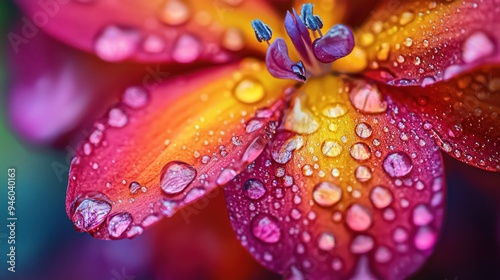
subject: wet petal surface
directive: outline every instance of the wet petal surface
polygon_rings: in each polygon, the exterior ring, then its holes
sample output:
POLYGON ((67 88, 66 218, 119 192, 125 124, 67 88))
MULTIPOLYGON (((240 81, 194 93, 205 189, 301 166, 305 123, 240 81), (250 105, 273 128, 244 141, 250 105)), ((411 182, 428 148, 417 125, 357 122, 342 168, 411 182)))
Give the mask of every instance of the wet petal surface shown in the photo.
POLYGON ((152 91, 125 95, 122 102, 110 110, 106 117, 95 124, 95 129, 86 141, 81 144, 71 165, 66 204, 68 214, 78 230, 90 232, 94 237, 103 239, 133 237, 164 216, 171 216, 183 206, 195 202, 218 186, 223 185, 233 178, 260 154, 273 134, 278 122, 284 102, 279 99, 287 84, 266 74, 264 65, 254 61, 244 61, 239 64, 171 79, 152 91))
POLYGON ((449 81, 437 83, 424 88, 416 87, 409 87, 397 89, 391 88, 386 88, 387 92, 414 111, 419 113, 424 120, 423 127, 429 133, 436 143, 443 151, 464 162, 477 167, 493 171, 500 171, 500 69, 487 67, 460 75, 449 81))
POLYGON ((378 9, 357 34, 357 44, 366 51, 368 59, 368 70, 366 74, 371 77, 391 84, 403 86, 408 85, 428 85, 443 80, 447 80, 461 73, 472 69, 480 65, 500 62, 499 46, 500 42, 500 11, 497 0, 471 1, 414 1, 406 0, 395 3, 388 1, 380 4, 378 9))
POLYGON ((444 209, 444 183, 441 157, 438 149, 422 127, 422 120, 386 96, 382 96, 375 86, 358 80, 344 81, 337 77, 330 76, 319 79, 312 79, 300 89, 282 127, 261 156, 224 189, 231 221, 240 241, 259 262, 274 271, 285 274, 286 279, 403 279, 416 271, 431 253, 439 233, 444 209), (364 102, 359 103, 351 96, 360 94, 366 97, 364 102), (375 92, 367 94, 367 88, 375 92))
POLYGON ((111 0, 95 1, 41 1, 17 0, 18 4, 25 10, 28 28, 41 28, 48 33, 70 45, 98 55, 101 59, 109 61, 119 61, 126 60, 164 62, 189 63, 197 61, 216 62, 227 62, 235 53, 245 49, 265 53, 266 48, 255 41, 253 31, 248 26, 250 21, 258 17, 276 27, 278 22, 271 7, 264 1, 232 1, 228 0, 214 1, 186 1, 182 0, 120 1, 111 0))

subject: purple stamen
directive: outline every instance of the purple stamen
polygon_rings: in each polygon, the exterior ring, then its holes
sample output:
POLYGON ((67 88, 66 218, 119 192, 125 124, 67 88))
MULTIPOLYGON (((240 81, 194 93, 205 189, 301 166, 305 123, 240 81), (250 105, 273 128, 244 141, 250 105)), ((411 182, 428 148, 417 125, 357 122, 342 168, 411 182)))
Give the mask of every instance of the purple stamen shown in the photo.
POLYGON ((308 49, 312 44, 310 36, 309 31, 298 15, 294 9, 293 12, 293 16, 288 10, 285 19, 285 27, 286 31, 297 51, 301 57, 307 64, 311 63, 308 53, 308 49))
POLYGON ((289 58, 287 45, 283 39, 277 38, 271 45, 267 51, 266 56, 266 63, 268 70, 274 77, 284 79, 292 79, 303 83, 306 79, 305 74, 305 69, 302 63, 303 62, 295 63, 289 58))
POLYGON ((315 40, 313 46, 314 55, 316 59, 323 63, 331 63, 340 58, 347 56, 353 50, 354 46, 354 37, 352 32, 347 26, 340 24, 334 26, 322 37, 315 40))

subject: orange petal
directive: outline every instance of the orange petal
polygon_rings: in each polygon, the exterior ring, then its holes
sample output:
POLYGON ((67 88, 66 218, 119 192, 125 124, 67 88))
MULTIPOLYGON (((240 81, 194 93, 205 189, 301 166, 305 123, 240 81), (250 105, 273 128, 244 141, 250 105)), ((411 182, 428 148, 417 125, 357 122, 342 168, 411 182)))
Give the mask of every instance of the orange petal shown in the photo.
POLYGON ((323 279, 327 274, 329 279, 404 279, 417 270, 431 253, 441 227, 444 208, 444 184, 442 160, 438 149, 422 127, 422 119, 388 97, 382 98, 375 85, 359 80, 343 80, 339 77, 329 76, 310 80, 299 90, 292 109, 288 112, 283 130, 278 131, 263 154, 224 189, 231 221, 239 239, 259 262, 274 271, 285 274, 286 279, 323 279))
POLYGON ((380 81, 398 85, 427 85, 443 80, 447 80, 458 74, 484 64, 500 62, 499 46, 500 42, 500 11, 496 0, 475 1, 471 0, 457 1, 392 1, 388 0, 381 4, 374 14, 357 33, 357 45, 363 48, 367 54, 369 71, 365 74, 380 81))
POLYGON ((457 159, 474 166, 493 171, 500 171, 500 68, 484 68, 466 74, 462 74, 447 82, 442 82, 423 88, 418 87, 392 88, 386 88, 387 92, 390 92, 392 97, 403 103, 414 111, 419 113, 424 120, 424 127, 430 134, 441 149, 457 159))
POLYGON ((90 232, 94 236, 102 239, 132 237, 141 232, 146 227, 154 223, 162 216, 171 216, 183 206, 192 203, 218 186, 223 185, 235 176, 261 153, 274 131, 284 103, 279 99, 288 82, 272 78, 266 71, 263 64, 253 61, 244 61, 239 64, 202 71, 195 74, 170 79, 147 94, 139 89, 124 95, 123 102, 110 110, 107 117, 96 123, 94 132, 81 144, 71 165, 66 204, 66 209, 77 230, 90 232), (271 106, 266 110, 254 111, 265 106, 271 106))
POLYGON ((28 39, 37 34, 39 28, 70 45, 96 54, 104 60, 113 61, 125 60, 188 63, 196 61, 223 62, 229 60, 238 50, 257 51, 264 55, 267 45, 258 43, 250 24, 251 19, 259 18, 274 27, 282 21, 274 15, 272 7, 264 1, 235 1, 229 0, 217 1, 169 0, 128 1, 103 0, 97 1, 46 1, 16 0, 27 15, 24 22, 23 34, 18 34, 28 39))

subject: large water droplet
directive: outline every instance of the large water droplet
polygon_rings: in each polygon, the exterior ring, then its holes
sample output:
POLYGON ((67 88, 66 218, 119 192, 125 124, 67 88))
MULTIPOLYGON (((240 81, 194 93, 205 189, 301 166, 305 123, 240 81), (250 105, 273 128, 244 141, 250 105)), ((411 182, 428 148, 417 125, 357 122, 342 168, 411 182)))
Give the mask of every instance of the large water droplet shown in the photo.
POLYGON ((260 180, 256 179, 248 179, 245 183, 243 187, 244 187, 244 195, 253 200, 257 200, 263 197, 266 191, 266 189, 264 185, 260 180))
POLYGON ((370 193, 370 199, 374 205, 376 207, 380 209, 384 208, 388 206, 392 203, 393 199, 393 198, 392 194, 390 190, 384 187, 380 186, 375 186, 370 193))
POLYGON ((321 182, 316 185, 313 191, 313 198, 316 203, 321 206, 326 207, 332 206, 339 202, 342 196, 342 189, 338 186, 330 182, 321 182))
POLYGON ((166 164, 162 169, 160 177, 160 185, 163 191, 168 194, 176 194, 181 192, 196 178, 197 172, 195 168, 188 164, 183 162, 177 161, 173 161, 166 164))
POLYGON ((369 159, 371 156, 371 151, 370 147, 367 144, 360 142, 353 144, 350 149, 350 153, 353 158, 359 161, 363 161, 369 159))
POLYGON ((413 211, 413 222, 415 225, 422 226, 427 225, 432 221, 434 217, 432 213, 426 205, 422 204, 416 206, 413 211))
POLYGON ((365 235, 357 235, 353 240, 351 244, 351 251, 356 254, 363 254, 368 252, 372 250, 374 246, 374 241, 372 237, 365 235))
POLYGON ((243 162, 251 163, 252 162, 262 153, 265 148, 267 144, 267 143, 263 138, 259 136, 250 143, 243 154, 242 159, 243 162))
POLYGON ((322 152, 325 156, 332 157, 336 157, 340 155, 343 149, 341 145, 338 141, 334 140, 325 140, 322 144, 321 148, 322 152))
POLYGON ((238 82, 235 87, 233 91, 234 95, 236 99, 243 103, 250 104, 256 103, 262 100, 265 95, 265 91, 264 87, 261 82, 251 78, 246 78, 238 82))
POLYGON ((355 171, 355 176, 358 181, 363 183, 369 181, 372 177, 372 173, 370 168, 366 166, 362 165, 361 165, 357 167, 355 171))
POLYGON ((175 61, 179 63, 190 63, 196 60, 200 55, 202 51, 202 46, 198 38, 193 35, 185 33, 181 35, 177 40, 173 51, 172 56, 175 61))
POLYGON ((367 208, 356 203, 355 203, 347 210, 346 217, 346 222, 349 227, 353 230, 358 231, 364 231, 368 229, 371 225, 372 223, 372 218, 368 208, 367 208))
POLYGON ((281 164, 285 164, 291 160, 294 150, 297 150, 301 148, 303 144, 303 139, 300 137, 294 137, 284 141, 275 141, 271 148, 271 155, 274 161, 281 164))
POLYGON ((147 90, 143 87, 137 86, 133 86, 126 89, 122 97, 122 102, 128 106, 135 109, 144 107, 148 102, 148 94, 147 90))
POLYGON ((408 24, 414 20, 415 14, 413 12, 409 11, 402 13, 400 18, 399 21, 400 25, 402 25, 403 26, 408 24))
POLYGON ((365 123, 358 123, 355 129, 356 134, 361 138, 365 139, 369 138, 372 134, 373 130, 371 126, 369 124, 365 123))
POLYGON ((434 245, 436 241, 437 237, 436 233, 429 227, 425 226, 427 227, 423 227, 419 228, 415 236, 414 243, 415 247, 420 250, 427 250, 431 249, 434 245))
POLYGON ((318 246, 321 250, 328 251, 333 249, 335 245, 335 240, 333 234, 324 232, 318 238, 318 246))
POLYGON ((108 120, 108 124, 113 127, 119 128, 123 127, 127 124, 128 120, 128 118, 126 114, 119 108, 114 108, 109 111, 108 120))
POLYGON ((79 229, 83 231, 88 231, 93 229, 99 226, 105 219, 111 210, 111 204, 106 201, 100 197, 105 197, 102 195, 98 195, 93 198, 89 198, 82 200, 76 208, 72 216, 73 224, 79 229))
POLYGON ((347 109, 343 104, 339 103, 333 103, 335 104, 330 104, 325 107, 322 111, 322 114, 327 117, 330 118, 338 118, 345 115, 347 113, 347 109))
POLYGON ((225 168, 219 175, 217 179, 216 178, 216 183, 221 186, 224 185, 233 179, 234 179, 237 174, 237 172, 233 169, 229 168, 225 168))
POLYGON ((385 112, 387 108, 387 104, 383 101, 382 96, 380 92, 376 86, 369 83, 363 82, 359 82, 352 90, 350 94, 350 100, 353 106, 357 109, 363 112, 368 113, 380 113, 385 112))
POLYGON ((140 40, 140 36, 138 32, 134 30, 130 29, 123 28, 115 26, 107 26, 101 33, 97 38, 95 42, 94 48, 96 53, 102 60, 114 62, 124 60, 130 57, 136 51, 138 44, 140 40))
POLYGON ((464 44, 462 49, 463 51, 462 58, 465 63, 471 63, 483 58, 487 57, 493 54, 495 50, 495 45, 489 36, 483 32, 478 31, 468 37, 464 44))
POLYGON ((383 167, 389 176, 394 177, 401 177, 405 176, 409 174, 413 168, 413 165, 410 157, 406 153, 400 152, 396 152, 388 155, 385 159, 383 163, 383 167))
POLYGON ((160 19, 165 23, 169 25, 179 25, 185 23, 190 17, 191 13, 189 7, 184 3, 178 0, 168 0, 161 11, 160 15, 160 19))
POLYGON ((279 225, 277 220, 273 216, 267 215, 260 215, 255 217, 252 221, 252 232, 255 237, 264 242, 270 244, 276 243, 280 240, 281 236, 281 229, 279 225))
POLYGON ((115 215, 109 219, 108 224, 108 232, 111 237, 115 238, 119 238, 127 229, 132 222, 132 217, 129 213, 125 212, 124 213, 120 213, 115 215))

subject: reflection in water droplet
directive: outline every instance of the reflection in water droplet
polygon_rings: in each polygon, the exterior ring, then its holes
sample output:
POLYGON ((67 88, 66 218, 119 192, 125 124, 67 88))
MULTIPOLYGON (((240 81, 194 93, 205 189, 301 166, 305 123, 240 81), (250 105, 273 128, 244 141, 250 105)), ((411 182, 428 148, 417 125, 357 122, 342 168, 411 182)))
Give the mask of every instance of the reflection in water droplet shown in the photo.
POLYGON ((369 167, 362 165, 361 165, 357 167, 355 171, 355 175, 356 179, 360 182, 365 182, 369 181, 372 177, 372 173, 369 167))
POLYGON ((105 219, 111 210, 111 205, 107 202, 99 198, 104 195, 99 195, 94 198, 87 198, 80 202, 72 216, 73 224, 79 229, 83 231, 88 231, 93 229, 100 225, 105 219))
POLYGON ((117 238, 121 236, 127 229, 131 223, 132 222, 132 218, 130 214, 126 212, 122 213, 120 213, 115 215, 109 219, 108 224, 108 232, 113 238, 117 238))
POLYGON ((368 229, 371 225, 372 223, 372 218, 368 208, 364 207, 359 204, 355 203, 347 210, 346 217, 346 222, 349 227, 353 230, 358 231, 364 231, 368 229))
POLYGON ((176 194, 181 192, 196 178, 197 172, 195 168, 188 164, 183 162, 177 161, 173 161, 166 164, 162 169, 160 177, 160 185, 163 191, 168 194, 176 194))
POLYGON ((264 184, 259 180, 257 179, 248 179, 245 183, 243 187, 245 196, 253 200, 257 200, 263 197, 266 191, 264 184))
POLYGON ((388 155, 385 159, 383 163, 383 167, 387 174, 392 177, 396 177, 396 178, 405 176, 409 174, 413 168, 412 162, 410 158, 406 153, 400 152, 396 152, 388 155))
POLYGON ((370 198, 375 207, 379 208, 380 209, 384 208, 388 206, 392 203, 393 199, 393 198, 392 194, 390 190, 384 187, 380 186, 375 186, 370 193, 370 198))
POLYGON ((94 48, 97 55, 103 60, 112 62, 121 61, 126 59, 133 55, 137 48, 140 39, 140 35, 137 31, 130 29, 123 28, 115 26, 107 26, 101 33, 97 38, 95 42, 94 48))
POLYGON ((273 216, 267 215, 260 215, 255 217, 252 221, 252 232, 255 237, 264 242, 270 244, 276 243, 280 240, 281 236, 281 229, 279 225, 277 220, 273 216))
POLYGON ((350 149, 350 153, 353 158, 359 161, 363 161, 369 159, 371 156, 371 151, 370 147, 367 144, 360 142, 353 144, 350 149))
POLYGON ((322 152, 325 156, 332 157, 336 157, 340 155, 342 151, 342 147, 340 143, 338 141, 334 140, 325 140, 322 144, 321 148, 322 152))
POLYGON ((333 249, 335 245, 335 240, 333 234, 324 232, 318 238, 318 246, 321 250, 328 251, 333 249))
POLYGON ((326 207, 332 206, 339 202, 342 196, 342 189, 338 186, 330 182, 320 182, 320 183, 316 185, 313 191, 313 198, 316 203, 321 206, 326 207))
POLYGON ((323 115, 330 118, 338 118, 345 115, 347 113, 347 109, 343 104, 339 103, 333 103, 335 104, 330 104, 325 107, 322 112, 323 115))
POLYGON ((265 91, 264 87, 261 82, 254 79, 249 78, 245 78, 238 83, 237 84, 234 89, 233 92, 237 100, 243 103, 250 104, 256 103, 262 100, 265 95, 265 91))
POLYGON ((356 133, 359 137, 364 139, 369 138, 372 134, 373 130, 371 126, 369 124, 365 123, 358 123, 355 129, 356 133))
POLYGON ((132 181, 129 186, 129 190, 131 194, 136 194, 139 190, 141 187, 141 186, 138 182, 132 181))
POLYGON ((387 108, 387 104, 383 101, 382 96, 380 92, 376 86, 369 83, 363 82, 358 82, 352 90, 350 94, 350 100, 353 106, 357 109, 363 112, 368 113, 380 113, 385 112, 387 108))

